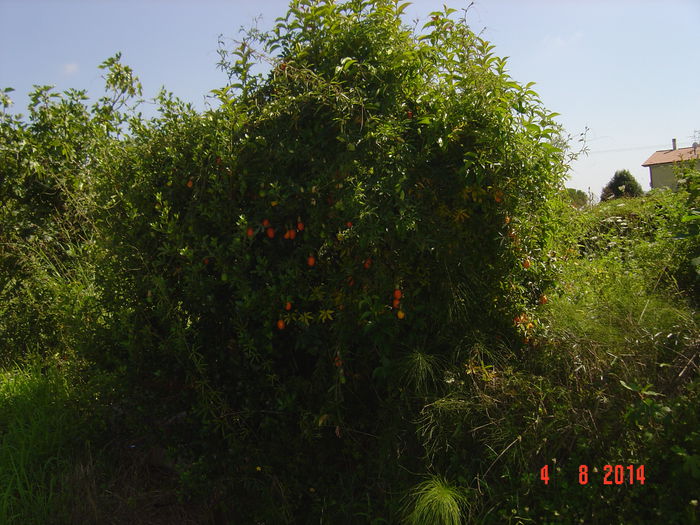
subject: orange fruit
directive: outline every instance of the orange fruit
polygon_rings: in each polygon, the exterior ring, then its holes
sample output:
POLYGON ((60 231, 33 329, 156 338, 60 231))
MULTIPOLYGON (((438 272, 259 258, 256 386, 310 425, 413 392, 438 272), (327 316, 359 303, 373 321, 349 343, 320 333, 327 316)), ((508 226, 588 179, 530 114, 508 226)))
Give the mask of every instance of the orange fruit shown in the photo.
POLYGON ((270 226, 270 221, 268 219, 264 219, 262 222, 263 227, 265 227, 266 228, 270 226))
POLYGON ((287 231, 286 231, 283 237, 284 239, 288 239, 290 238, 290 234, 289 230, 287 231))
POLYGON ((397 318, 400 319, 404 319, 405 317, 405 313, 401 310, 400 309, 397 313, 397 318))
POLYGON ((300 231, 304 231, 304 229, 305 227, 303 222, 299 221, 297 224, 297 230, 300 231))
POLYGON ((289 237, 290 240, 294 240, 296 236, 296 231, 292 229, 288 231, 289 237))
POLYGON ((275 234, 275 232, 274 228, 270 227, 268 227, 266 231, 267 236, 271 239, 274 238, 275 234))
POLYGON ((393 297, 396 299, 401 299, 402 295, 402 292, 399 288, 395 289, 393 293, 393 297))
POLYGON ((347 228, 352 228, 353 224, 352 222, 348 221, 346 224, 347 228))
POLYGON ((399 308, 400 304, 400 300, 398 299, 393 299, 393 300, 392 304, 393 308, 399 308))
POLYGON ((524 268, 527 269, 531 266, 531 262, 530 262, 529 258, 526 258, 522 263, 524 268))
POLYGON ((292 305, 291 302, 287 301, 284 307, 285 310, 290 311, 292 309, 292 305))
POLYGON ((369 269, 371 266, 372 262, 371 258, 367 258, 364 262, 365 263, 363 265, 365 269, 369 269))
POLYGON ((307 259, 307 265, 311 267, 313 267, 316 263, 315 257, 311 255, 307 259))
POLYGON ((254 231, 252 227, 248 227, 246 233, 249 238, 254 236, 254 231))
POLYGON ((193 180, 191 179, 189 179, 186 185, 187 185, 188 188, 192 188, 193 186, 193 180))
POLYGON ((285 327, 286 326, 284 321, 281 319, 277 321, 276 325, 279 330, 283 330, 285 327))
POLYGON ((206 256, 203 260, 203 264, 206 265, 210 264, 209 263, 209 258, 207 257, 206 256))
POLYGON ((546 304, 548 301, 548 299, 546 295, 542 294, 539 298, 539 303, 542 305, 546 304))

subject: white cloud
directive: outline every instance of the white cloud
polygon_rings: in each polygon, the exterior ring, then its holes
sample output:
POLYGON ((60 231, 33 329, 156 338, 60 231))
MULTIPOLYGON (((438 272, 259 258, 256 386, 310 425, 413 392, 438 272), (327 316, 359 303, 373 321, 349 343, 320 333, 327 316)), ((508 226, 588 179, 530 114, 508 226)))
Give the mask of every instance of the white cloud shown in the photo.
POLYGON ((64 75, 72 75, 78 72, 79 68, 79 67, 77 63, 67 63, 63 65, 62 70, 64 75))

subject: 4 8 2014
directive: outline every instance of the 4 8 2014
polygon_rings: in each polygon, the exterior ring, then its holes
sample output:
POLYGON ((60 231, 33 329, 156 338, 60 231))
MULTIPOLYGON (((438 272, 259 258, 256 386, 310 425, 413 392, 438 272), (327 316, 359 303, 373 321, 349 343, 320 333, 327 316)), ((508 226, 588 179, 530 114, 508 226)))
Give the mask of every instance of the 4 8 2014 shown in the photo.
MULTIPOLYGON (((597 482, 606 485, 630 485, 637 484, 644 485, 646 480, 644 465, 614 465, 608 464, 604 465, 602 472, 596 467, 589 469, 588 465, 582 464, 578 468, 578 481, 580 485, 586 485, 590 482, 597 482)), ((553 472, 550 471, 550 465, 544 465, 540 470, 540 480, 547 486, 553 479, 553 472)))

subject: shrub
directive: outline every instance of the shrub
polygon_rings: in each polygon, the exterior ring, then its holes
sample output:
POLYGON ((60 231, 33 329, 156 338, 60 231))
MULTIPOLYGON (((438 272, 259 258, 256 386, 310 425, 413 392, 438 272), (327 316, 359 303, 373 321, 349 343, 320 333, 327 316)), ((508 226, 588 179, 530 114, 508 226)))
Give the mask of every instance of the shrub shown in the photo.
POLYGON ((578 189, 572 188, 566 188, 566 192, 567 198, 571 203, 574 207, 580 208, 584 207, 590 204, 589 200, 589 196, 583 191, 578 189))
POLYGON ((610 181, 604 188, 601 194, 601 201, 609 200, 613 198, 628 197, 637 197, 642 195, 643 191, 640 185, 628 170, 617 170, 610 181))
POLYGON ((487 334, 518 343, 535 324, 513 326, 512 317, 536 306, 540 291, 550 277, 546 247, 551 240, 551 198, 560 191, 565 165, 560 130, 529 85, 521 86, 506 75, 504 62, 450 10, 433 13, 423 35, 415 35, 400 23, 401 6, 390 2, 293 2, 288 15, 269 34, 251 34, 231 55, 222 49, 222 64, 233 83, 217 91, 222 107, 200 115, 162 93, 160 118, 133 127, 99 180, 105 212, 99 219, 108 252, 127 269, 121 285, 134 292, 119 306, 125 325, 124 353, 136 374, 152 378, 165 389, 173 382, 197 398, 204 421, 227 437, 233 467, 244 473, 240 488, 269 498, 269 508, 302 510, 310 485, 341 498, 333 487, 342 476, 342 499, 347 502, 376 497, 372 491, 407 476, 400 465, 415 465, 420 452, 410 420, 432 395, 424 393, 437 363, 448 363, 466 340, 487 334), (268 75, 252 75, 257 45, 277 54, 268 75), (398 446, 404 450, 390 466, 383 459, 398 446), (349 465, 332 474, 319 465, 349 465), (284 483, 284 501, 272 481, 284 483))

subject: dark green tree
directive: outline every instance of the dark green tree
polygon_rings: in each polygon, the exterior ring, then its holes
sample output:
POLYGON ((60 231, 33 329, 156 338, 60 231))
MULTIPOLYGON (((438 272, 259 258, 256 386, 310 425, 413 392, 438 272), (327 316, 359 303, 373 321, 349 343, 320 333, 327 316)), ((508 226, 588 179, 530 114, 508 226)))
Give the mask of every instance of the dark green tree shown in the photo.
POLYGON ((610 181, 604 188, 601 194, 601 200, 604 201, 614 198, 627 197, 637 197, 642 195, 643 191, 640 185, 628 170, 617 170, 610 181))
POLYGON ((589 198, 587 194, 583 191, 578 189, 572 188, 566 188, 566 194, 571 204, 579 208, 586 206, 589 202, 589 198))

